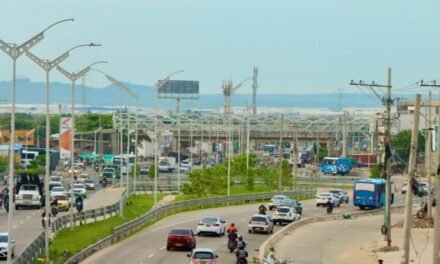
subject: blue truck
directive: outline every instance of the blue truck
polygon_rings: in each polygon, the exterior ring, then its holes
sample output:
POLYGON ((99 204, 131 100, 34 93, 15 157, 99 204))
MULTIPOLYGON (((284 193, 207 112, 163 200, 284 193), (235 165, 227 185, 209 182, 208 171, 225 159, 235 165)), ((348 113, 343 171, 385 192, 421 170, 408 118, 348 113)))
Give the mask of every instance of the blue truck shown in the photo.
POLYGON ((339 175, 343 176, 349 174, 351 169, 351 160, 348 158, 329 157, 325 157, 321 165, 321 170, 324 175, 328 174, 335 175, 339 175))

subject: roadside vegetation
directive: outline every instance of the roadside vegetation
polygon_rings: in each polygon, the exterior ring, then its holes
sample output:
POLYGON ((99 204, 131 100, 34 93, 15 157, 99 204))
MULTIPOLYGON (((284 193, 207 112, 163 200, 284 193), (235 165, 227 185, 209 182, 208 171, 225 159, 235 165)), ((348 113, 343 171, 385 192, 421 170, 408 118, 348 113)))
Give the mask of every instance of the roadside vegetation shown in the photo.
MULTIPOLYGON (((50 258, 53 263, 63 263, 72 256, 79 251, 111 234, 112 233, 112 229, 136 218, 146 213, 152 208, 154 201, 153 195, 135 195, 129 197, 124 208, 124 217, 116 216, 111 217, 105 220, 95 222, 81 226, 77 226, 72 229, 68 228, 61 230, 57 235, 50 243, 50 258)), ((157 199, 162 199, 163 195, 159 195, 157 199)), ((43 262, 35 262, 39 264, 43 262)))

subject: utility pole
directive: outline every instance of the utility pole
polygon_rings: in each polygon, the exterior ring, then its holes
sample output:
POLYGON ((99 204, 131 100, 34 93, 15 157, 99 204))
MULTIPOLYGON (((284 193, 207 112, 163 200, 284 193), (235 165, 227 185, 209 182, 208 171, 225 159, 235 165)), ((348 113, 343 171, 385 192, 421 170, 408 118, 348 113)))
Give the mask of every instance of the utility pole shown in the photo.
POLYGON ((381 230, 383 230, 388 247, 390 247, 392 242, 391 237, 391 213, 390 209, 391 203, 391 179, 390 170, 391 148, 391 105, 393 104, 393 100, 391 98, 391 68, 388 68, 387 81, 387 85, 383 85, 377 84, 373 81, 372 83, 366 83, 362 81, 357 82, 351 81, 350 85, 362 86, 367 87, 379 98, 386 107, 385 127, 384 150, 384 161, 381 174, 382 178, 386 180, 386 189, 385 218, 385 222, 381 230), (387 94, 385 98, 380 97, 374 89, 376 87, 383 87, 387 88, 387 94))
MULTIPOLYGON (((434 208, 434 232, 433 239, 434 237, 433 254, 433 263, 440 263, 440 207, 438 204, 434 208)), ((435 194, 436 201, 440 201, 440 175, 439 173, 440 163, 440 114, 439 112, 437 120, 438 129, 437 134, 438 137, 437 142, 437 162, 438 160, 437 174, 435 180, 434 188, 436 189, 435 194)), ((420 86, 436 87, 440 89, 440 85, 437 85, 435 80, 432 84, 424 84, 422 80, 420 86)), ((429 207, 432 205, 430 204, 427 206, 429 207)), ((429 192, 430 194, 430 189, 429 192)))
POLYGON ((278 191, 282 191, 282 172, 283 154, 282 142, 283 140, 283 132, 284 118, 283 114, 281 114, 280 127, 280 137, 279 156, 279 161, 280 159, 279 166, 279 176, 278 187, 278 191))
POLYGON ((258 69, 259 68, 255 67, 253 69, 253 86, 252 84, 253 92, 253 99, 252 110, 252 114, 255 116, 257 113, 256 98, 257 94, 258 82, 258 69))
POLYGON ((296 187, 297 174, 298 162, 298 133, 297 128, 295 123, 294 125, 294 138, 292 155, 293 157, 293 163, 292 176, 294 181, 295 189, 296 187))
POLYGON ((342 157, 347 157, 347 136, 346 119, 346 115, 345 111, 343 111, 342 120, 342 135, 343 139, 342 150, 342 157))
POLYGON ((421 95, 417 93, 414 115, 414 119, 412 132, 410 154, 409 164, 408 183, 408 190, 406 193, 406 197, 404 225, 404 238, 402 250, 402 254, 400 264, 408 264, 409 262, 410 238, 411 234, 412 216, 412 189, 413 181, 415 173, 416 165, 417 153, 418 135, 419 125, 420 111, 420 107, 421 95))
POLYGON ((427 135, 425 138, 427 142, 426 143, 427 147, 426 148, 426 155, 425 159, 427 160, 426 165, 426 172, 428 179, 428 191, 429 189, 428 196, 428 215, 431 220, 432 217, 432 206, 431 208, 432 200, 431 189, 432 191, 431 173, 432 169, 431 168, 431 155, 432 139, 431 135, 432 127, 431 121, 432 115, 431 109, 432 101, 432 94, 430 90, 429 92, 428 112, 427 129, 427 135))

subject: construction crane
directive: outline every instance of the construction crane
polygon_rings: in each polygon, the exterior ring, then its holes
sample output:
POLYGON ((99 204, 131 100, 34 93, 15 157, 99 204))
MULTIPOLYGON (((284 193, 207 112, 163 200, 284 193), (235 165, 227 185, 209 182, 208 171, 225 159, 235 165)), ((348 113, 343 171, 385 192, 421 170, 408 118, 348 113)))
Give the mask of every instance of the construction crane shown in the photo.
POLYGON ((232 113, 231 104, 231 100, 232 94, 236 92, 245 82, 253 79, 253 77, 252 77, 244 80, 237 85, 233 87, 233 83, 230 79, 230 81, 223 81, 222 87, 224 96, 224 101, 225 99, 224 106, 224 114, 227 115, 231 113, 232 113))

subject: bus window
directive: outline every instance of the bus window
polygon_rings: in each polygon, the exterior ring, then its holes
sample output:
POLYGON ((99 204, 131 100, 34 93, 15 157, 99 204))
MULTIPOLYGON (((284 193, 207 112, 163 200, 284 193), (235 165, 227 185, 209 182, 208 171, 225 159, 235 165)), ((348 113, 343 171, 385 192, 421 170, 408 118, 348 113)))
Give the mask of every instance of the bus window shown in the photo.
POLYGON ((375 185, 370 183, 356 183, 355 186, 355 191, 367 191, 374 192, 374 189, 375 185))

